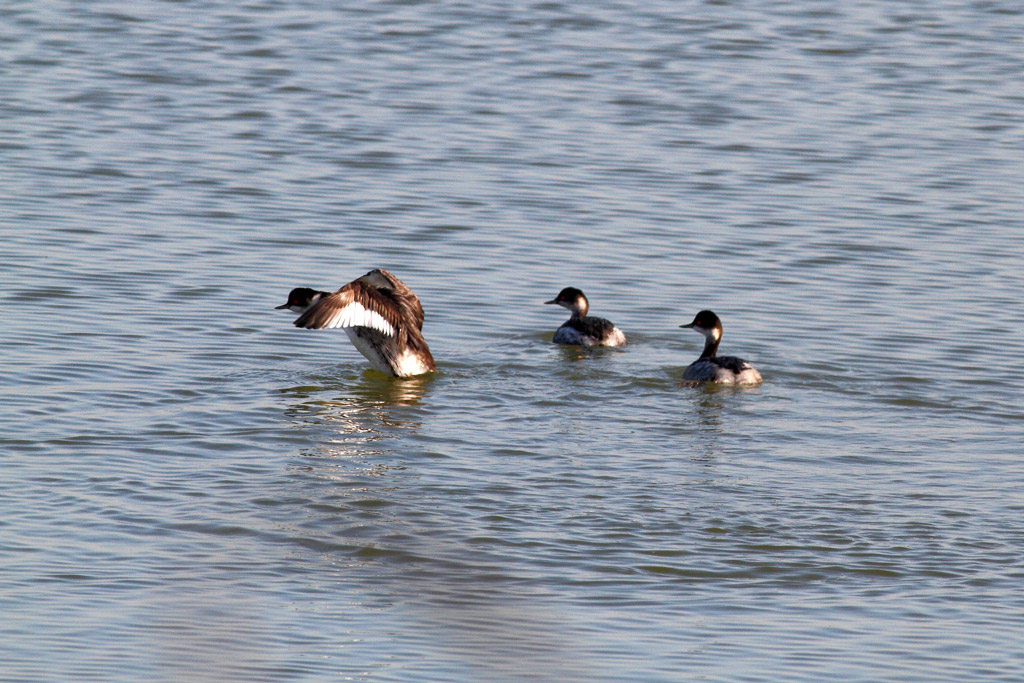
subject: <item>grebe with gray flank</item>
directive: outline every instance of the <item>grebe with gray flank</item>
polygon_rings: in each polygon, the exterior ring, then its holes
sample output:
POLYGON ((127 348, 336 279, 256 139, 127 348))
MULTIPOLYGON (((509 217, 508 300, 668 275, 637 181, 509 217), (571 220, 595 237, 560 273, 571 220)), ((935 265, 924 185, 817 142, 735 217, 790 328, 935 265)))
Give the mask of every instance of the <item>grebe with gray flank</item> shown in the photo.
POLYGON ((704 348, 698 360, 689 365, 684 372, 682 378, 684 383, 695 384, 706 382, 713 382, 725 384, 750 385, 760 384, 763 380, 760 374, 749 362, 736 357, 715 355, 722 337, 722 323, 716 314, 708 310, 702 310, 697 314, 692 322, 679 327, 693 329, 706 337, 704 348))
POLYGON ((545 304, 557 304, 571 311, 571 317, 555 333, 553 342, 559 344, 591 346, 618 346, 626 344, 625 335, 609 320, 593 316, 588 316, 589 302, 581 290, 571 287, 565 287, 554 300, 545 302, 545 304))
POLYGON ((289 310, 302 314, 293 323, 298 327, 310 329, 343 328, 358 351, 364 355, 376 370, 394 377, 407 377, 431 372, 436 369, 435 362, 421 333, 424 317, 423 309, 416 295, 394 275, 383 269, 375 269, 345 285, 333 293, 306 288, 296 288, 291 291, 286 303, 275 308, 289 310))

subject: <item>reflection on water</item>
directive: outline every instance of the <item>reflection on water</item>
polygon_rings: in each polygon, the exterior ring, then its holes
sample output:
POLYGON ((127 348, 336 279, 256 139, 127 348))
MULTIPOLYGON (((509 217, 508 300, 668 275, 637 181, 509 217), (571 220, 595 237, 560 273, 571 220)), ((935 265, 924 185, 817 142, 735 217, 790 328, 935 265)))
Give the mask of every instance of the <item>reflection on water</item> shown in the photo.
MULTIPOLYGON (((407 410, 420 403, 433 380, 433 374, 410 378, 391 378, 373 370, 367 370, 353 380, 338 385, 334 382, 327 382, 323 385, 301 385, 280 389, 281 393, 299 400, 289 405, 284 413, 291 419, 328 428, 332 434, 316 446, 302 449, 303 455, 321 457, 357 457, 376 456, 390 452, 381 442, 402 433, 415 433, 421 425, 419 413, 407 410)), ((381 465, 373 465, 373 472, 381 474, 389 468, 381 465)))
POLYGON ((299 385, 282 389, 282 393, 295 399, 284 413, 305 426, 315 425, 327 429, 320 442, 303 447, 298 451, 306 461, 300 468, 348 487, 358 495, 366 492, 369 478, 378 478, 405 466, 374 462, 389 456, 395 451, 386 445, 391 439, 417 432, 421 425, 420 413, 409 410, 422 400, 433 379, 432 375, 402 379, 387 377, 373 370, 368 370, 355 377, 347 377, 341 380, 326 378, 323 385, 299 385))
POLYGON ((301 413, 318 412, 313 406, 351 402, 357 405, 372 406, 406 406, 418 404, 435 378, 435 373, 408 378, 391 378, 373 370, 367 370, 354 379, 350 376, 343 379, 320 377, 324 384, 310 385, 299 385, 280 389, 282 394, 302 399, 302 403, 289 408, 289 415, 301 413), (317 400, 310 400, 315 394, 341 391, 340 396, 329 401, 317 400))
POLYGON ((300 385, 284 388, 279 392, 298 400, 286 408, 285 414, 289 417, 318 424, 341 426, 341 433, 380 433, 380 426, 404 428, 416 425, 407 418, 408 411, 400 411, 394 409, 415 406, 422 400, 433 379, 433 375, 401 379, 387 377, 373 370, 367 370, 354 381, 339 385, 334 382, 329 382, 322 385, 300 385))
POLYGON ((709 386, 695 390, 699 392, 694 401, 697 428, 692 437, 698 455, 694 456, 694 460, 711 461, 720 455, 720 435, 722 431, 722 412, 724 405, 716 396, 717 392, 709 386))
MULTIPOLYGON (((473 520, 450 518, 444 505, 417 485, 426 469, 412 466, 416 456, 396 451, 399 444, 422 427, 422 411, 410 410, 421 403, 435 379, 433 375, 397 380, 368 369, 356 377, 317 377, 317 383, 286 387, 280 392, 293 399, 286 412, 288 418, 329 430, 320 443, 300 449, 304 464, 294 469, 315 478, 317 487, 304 480, 301 490, 310 497, 296 542, 304 546, 331 543, 351 550, 346 572, 368 571, 377 590, 388 597, 392 623, 402 623, 428 651, 446 651, 451 666, 472 678, 562 677, 587 671, 589 667, 573 658, 575 643, 563 635, 567 617, 546 605, 551 595, 531 596, 518 586, 516 562, 490 547, 492 542, 472 529, 473 520), (323 530, 330 530, 330 539, 319 538, 323 530)), ((569 353, 573 357, 588 357, 590 353, 569 353)))

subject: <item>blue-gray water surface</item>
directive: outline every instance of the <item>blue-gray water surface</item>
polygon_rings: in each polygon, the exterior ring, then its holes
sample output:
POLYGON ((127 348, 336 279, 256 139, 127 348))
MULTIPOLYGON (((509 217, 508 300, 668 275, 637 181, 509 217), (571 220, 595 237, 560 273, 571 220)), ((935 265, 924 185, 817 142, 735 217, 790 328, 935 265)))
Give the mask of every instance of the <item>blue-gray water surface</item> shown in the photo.
POLYGON ((90 2, 10 0, 0 5, 0 673, 3 681, 1020 680, 1024 673, 1024 343, 1021 336, 1024 283, 1024 9, 1017 0, 852 3, 707 1, 596 2, 90 2), (300 331, 278 306, 294 286, 333 289, 377 266, 391 269, 421 296, 437 374, 395 381, 372 371, 340 330, 300 331), (709 307, 725 321, 723 352, 752 360, 766 381, 748 390, 679 387, 682 369, 700 353, 701 337, 678 326, 709 307), (550 344, 566 312, 544 302, 572 284, 629 336, 627 347, 586 352, 550 344))

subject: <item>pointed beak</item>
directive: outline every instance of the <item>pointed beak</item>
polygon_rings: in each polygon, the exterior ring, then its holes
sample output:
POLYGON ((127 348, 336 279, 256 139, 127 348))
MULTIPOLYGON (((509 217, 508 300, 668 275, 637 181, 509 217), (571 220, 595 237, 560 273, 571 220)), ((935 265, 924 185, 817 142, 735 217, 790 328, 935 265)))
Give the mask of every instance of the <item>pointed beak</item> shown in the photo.
POLYGON ((545 304, 556 304, 558 303, 557 300, 553 300, 549 301, 543 303, 545 304))
POLYGON ((275 310, 287 309, 289 308, 289 304, 288 303, 275 307, 275 310))
POLYGON ((691 322, 691 323, 678 326, 681 328, 693 328, 695 323, 691 322))

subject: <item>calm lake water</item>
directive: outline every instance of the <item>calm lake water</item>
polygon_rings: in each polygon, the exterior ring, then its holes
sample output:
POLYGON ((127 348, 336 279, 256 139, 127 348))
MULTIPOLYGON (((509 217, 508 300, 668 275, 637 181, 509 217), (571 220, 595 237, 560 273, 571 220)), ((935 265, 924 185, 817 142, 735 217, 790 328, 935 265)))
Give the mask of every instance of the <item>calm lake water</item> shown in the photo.
POLYGON ((1024 343, 1021 336, 1024 287, 1024 7, 1016 0, 973 2, 535 2, 71 2, 12 0, 0 5, 0 454, 0 677, 5 681, 487 681, 1020 680, 1024 673, 1024 343), (377 266, 391 269, 421 296, 437 375, 400 382, 372 372, 341 331, 296 330, 292 314, 273 310, 295 285, 333 289, 377 266), (751 390, 682 389, 678 380, 703 340, 680 326, 702 308, 715 309, 726 325, 722 351, 754 361, 766 382, 751 390), (583 353, 549 343, 565 311, 541 304, 572 284, 630 337, 627 348, 583 353))

